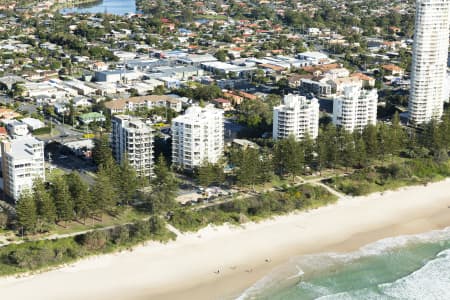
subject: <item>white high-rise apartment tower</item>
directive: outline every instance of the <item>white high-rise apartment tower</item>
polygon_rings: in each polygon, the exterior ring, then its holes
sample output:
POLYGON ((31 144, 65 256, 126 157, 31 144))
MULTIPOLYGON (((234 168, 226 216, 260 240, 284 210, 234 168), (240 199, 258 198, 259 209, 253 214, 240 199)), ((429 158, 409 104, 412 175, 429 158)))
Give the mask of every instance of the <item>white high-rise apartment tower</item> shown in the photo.
POLYGON ((376 125, 377 110, 378 94, 376 89, 368 90, 362 89, 358 86, 348 86, 344 88, 344 94, 340 96, 336 96, 333 101, 333 123, 340 126, 348 131, 352 131, 356 130, 361 131, 368 125, 376 125))
POLYGON ((111 145, 114 158, 121 163, 126 156, 130 164, 136 171, 138 175, 148 177, 152 175, 153 165, 153 130, 149 124, 147 124, 139 118, 127 115, 115 115, 112 120, 112 136, 111 145))
POLYGON ((446 92, 445 87, 447 79, 446 71, 447 67, 449 39, 449 26, 450 0, 416 0, 416 6, 415 29, 412 61, 411 78, 411 87, 409 105, 409 121, 414 124, 419 124, 440 118, 443 112, 443 104, 446 97, 446 92))
POLYGON ((317 99, 307 99, 307 97, 291 94, 285 96, 281 105, 274 107, 273 114, 273 137, 275 140, 285 138, 292 135, 298 140, 302 139, 307 135, 314 139, 317 137, 319 128, 319 104, 317 99))
POLYGON ((209 105, 204 108, 197 106, 193 106, 186 110, 185 114, 177 117, 172 120, 172 162, 174 166, 186 169, 192 169, 201 165, 206 162, 213 163, 217 163, 223 155, 224 145, 224 127, 223 110, 213 108, 209 105))
POLYGON ((6 194, 15 200, 19 200, 21 195, 24 191, 31 190, 34 180, 38 178, 45 180, 44 151, 44 143, 33 137, 22 137, 9 141, 6 140, 1 142, 2 167, 3 177, 3 189, 6 194))

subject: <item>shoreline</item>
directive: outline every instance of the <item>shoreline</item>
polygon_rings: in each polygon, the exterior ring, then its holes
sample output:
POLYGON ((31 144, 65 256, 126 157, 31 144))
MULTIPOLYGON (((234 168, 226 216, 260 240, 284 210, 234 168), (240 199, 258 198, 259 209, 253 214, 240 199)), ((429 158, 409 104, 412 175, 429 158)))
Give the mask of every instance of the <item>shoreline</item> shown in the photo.
POLYGON ((209 226, 195 233, 179 235, 176 241, 165 244, 150 242, 146 245, 137 247, 131 252, 123 252, 88 258, 49 272, 18 278, 0 278, 0 289, 5 299, 81 299, 233 299, 274 268, 296 256, 324 252, 349 252, 384 238, 395 236, 421 233, 450 226, 450 179, 426 185, 415 186, 359 197, 343 197, 335 204, 309 211, 276 217, 259 223, 247 223, 240 227, 224 225, 215 227, 209 226))

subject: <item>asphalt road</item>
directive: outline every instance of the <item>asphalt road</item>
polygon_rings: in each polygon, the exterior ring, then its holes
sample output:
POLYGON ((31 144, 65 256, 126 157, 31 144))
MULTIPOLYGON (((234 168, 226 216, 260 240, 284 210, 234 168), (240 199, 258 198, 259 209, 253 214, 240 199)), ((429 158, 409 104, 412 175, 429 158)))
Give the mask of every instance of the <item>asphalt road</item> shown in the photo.
POLYGON ((52 166, 62 170, 66 173, 69 173, 73 171, 78 171, 83 180, 90 185, 94 184, 94 179, 89 173, 95 172, 96 168, 95 165, 89 160, 85 160, 73 154, 66 150, 60 145, 53 145, 46 146, 45 153, 45 160, 52 166))

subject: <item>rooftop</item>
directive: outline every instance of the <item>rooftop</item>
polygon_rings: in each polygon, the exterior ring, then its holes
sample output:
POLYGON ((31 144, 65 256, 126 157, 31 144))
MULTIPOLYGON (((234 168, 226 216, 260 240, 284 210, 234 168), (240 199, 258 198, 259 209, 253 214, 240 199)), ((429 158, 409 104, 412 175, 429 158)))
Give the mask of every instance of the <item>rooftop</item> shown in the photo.
POLYGON ((8 151, 9 155, 15 158, 16 159, 26 159, 33 155, 33 152, 30 150, 37 145, 42 146, 43 142, 36 139, 36 138, 29 136, 25 137, 24 137, 17 139, 15 139, 9 142, 3 142, 5 143, 9 143, 10 145, 10 150, 8 151))
POLYGON ((194 105, 186 110, 185 114, 179 116, 174 119, 173 118, 173 122, 177 122, 192 123, 198 122, 201 120, 207 120, 214 116, 223 115, 223 110, 214 108, 212 105, 207 105, 206 107, 202 107, 194 105))
POLYGON ((138 104, 140 103, 144 103, 148 101, 153 102, 167 101, 168 102, 177 103, 180 101, 173 97, 166 95, 149 95, 147 96, 142 96, 126 98, 116 100, 105 103, 105 107, 111 110, 114 109, 123 109, 127 103, 131 103, 130 102, 138 104))

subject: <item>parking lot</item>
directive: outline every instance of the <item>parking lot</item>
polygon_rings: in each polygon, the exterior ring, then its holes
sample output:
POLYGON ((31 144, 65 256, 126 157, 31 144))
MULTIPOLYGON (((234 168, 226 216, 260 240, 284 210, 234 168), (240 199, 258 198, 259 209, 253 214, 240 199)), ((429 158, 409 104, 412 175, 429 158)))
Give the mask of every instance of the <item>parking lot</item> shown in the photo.
POLYGON ((180 189, 178 195, 176 199, 179 203, 186 205, 194 205, 200 203, 206 203, 213 202, 217 199, 230 196, 238 191, 236 190, 223 187, 211 187, 205 188, 197 186, 193 184, 184 183, 180 185, 180 189))

